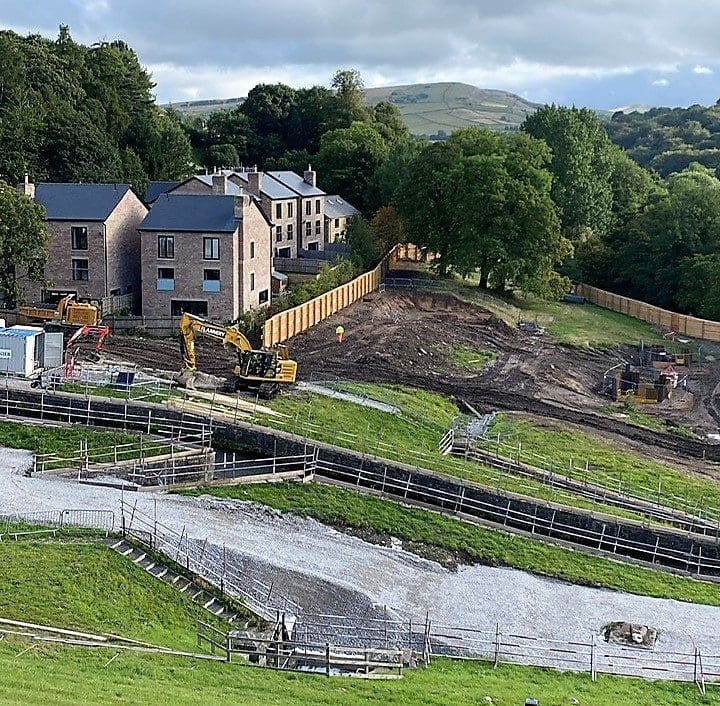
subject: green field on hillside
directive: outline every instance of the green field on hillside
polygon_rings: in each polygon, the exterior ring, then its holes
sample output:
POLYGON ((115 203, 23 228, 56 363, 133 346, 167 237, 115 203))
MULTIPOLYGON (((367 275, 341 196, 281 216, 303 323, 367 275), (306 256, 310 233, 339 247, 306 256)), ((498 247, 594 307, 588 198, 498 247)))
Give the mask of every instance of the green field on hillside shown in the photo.
POLYGON ((716 695, 701 696, 694 685, 600 676, 594 684, 587 674, 559 673, 544 669, 501 665, 495 671, 490 664, 435 659, 429 669, 407 670, 402 680, 376 681, 285 673, 219 662, 192 661, 168 656, 138 656, 125 653, 107 665, 114 652, 107 650, 91 651, 74 648, 42 648, 17 656, 28 644, 22 641, 8 639, 0 643, 0 703, 16 706, 135 704, 153 704, 157 706, 258 706, 279 705, 316 706, 415 705, 440 706, 474 706, 493 703, 497 706, 522 706, 527 696, 535 696, 541 706, 570 706, 575 698, 583 706, 696 706, 715 703, 716 695))
POLYGON ((0 584, 0 617, 52 626, 97 632, 108 632, 161 645, 187 650, 195 650, 195 617, 201 611, 182 594, 143 571, 100 542, 76 541, 65 543, 58 540, 36 541, 0 542, 0 565, 3 569, 0 584))
MULTIPOLYGON (((256 419, 259 423, 358 451, 419 466, 501 489, 585 509, 598 510, 623 517, 642 519, 639 513, 599 503, 566 490, 549 486, 531 478, 518 477, 480 463, 442 454, 437 445, 460 412, 454 402, 436 393, 398 386, 350 382, 344 382, 339 384, 343 390, 396 405, 403 411, 398 415, 346 401, 306 392, 296 392, 279 396, 270 402, 269 406, 286 416, 270 417, 258 414, 256 419)), ((625 460, 632 464, 644 464, 642 457, 629 454, 625 460)))
POLYGON ((408 550, 448 565, 459 563, 507 566, 580 584, 609 588, 637 594, 720 606, 720 593, 716 584, 698 581, 613 560, 593 556, 539 541, 462 522, 451 517, 329 485, 285 483, 249 485, 181 491, 188 495, 208 495, 246 500, 311 517, 337 528, 354 531, 371 538, 387 539, 391 536, 401 539, 408 550))
MULTIPOLYGON (((589 477, 592 482, 593 473, 602 474, 603 483, 649 499, 660 499, 661 503, 670 506, 713 508, 720 512, 720 484, 706 476, 695 475, 617 448, 610 443, 575 429, 562 428, 557 423, 541 424, 519 415, 500 413, 495 418, 489 429, 489 437, 499 434, 503 443, 507 444, 501 453, 512 454, 512 448, 519 442, 521 458, 541 466, 550 461, 560 473, 572 471, 573 477, 584 478, 582 469, 588 461, 590 469, 589 477)), ((484 444, 489 450, 497 447, 491 440, 484 444)))
POLYGON ((519 320, 532 321, 543 327, 559 342, 582 347, 611 347, 624 343, 637 344, 640 339, 649 342, 662 342, 660 334, 648 323, 626 315, 588 303, 574 304, 562 301, 550 301, 531 296, 526 297, 516 296, 503 299, 478 289, 476 277, 463 280, 448 280, 443 283, 443 288, 453 292, 463 299, 490 310, 509 325, 516 326, 519 320))

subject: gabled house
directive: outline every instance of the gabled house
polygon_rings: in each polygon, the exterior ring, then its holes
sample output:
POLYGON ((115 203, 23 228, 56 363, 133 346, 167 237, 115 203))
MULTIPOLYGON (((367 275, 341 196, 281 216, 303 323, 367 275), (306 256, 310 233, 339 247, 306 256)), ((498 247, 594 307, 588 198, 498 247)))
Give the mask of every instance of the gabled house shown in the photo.
POLYGON ((138 293, 140 288, 140 241, 137 229, 148 210, 127 184, 51 183, 32 184, 27 179, 17 187, 19 191, 45 207, 46 223, 50 238, 45 276, 52 283, 46 287, 33 283, 26 287, 26 299, 31 302, 56 303, 61 296, 72 292, 80 300, 101 304, 104 297, 138 293))
POLYGON ((260 200, 261 206, 272 226, 273 253, 275 257, 284 258, 296 258, 298 254, 298 215, 300 204, 298 194, 264 173, 253 169, 246 171, 227 172, 227 176, 229 181, 245 189, 260 200))
POLYGON ((291 171, 271 171, 267 173, 270 177, 295 193, 299 201, 299 205, 297 218, 298 236, 297 241, 299 254, 302 254, 302 250, 312 251, 324 249, 324 214, 325 192, 317 187, 316 178, 316 172, 309 166, 302 177, 291 171))
POLYGON ((241 189, 236 195, 213 193, 201 198, 191 193, 166 193, 157 198, 151 210, 139 226, 141 244, 143 315, 150 317, 177 316, 185 312, 223 321, 235 319, 247 310, 270 305, 272 257, 270 239, 270 226, 257 201, 241 189))
POLYGON ((348 219, 361 214, 356 208, 337 195, 329 195, 325 197, 325 206, 324 210, 325 222, 325 243, 333 243, 345 240, 348 219))

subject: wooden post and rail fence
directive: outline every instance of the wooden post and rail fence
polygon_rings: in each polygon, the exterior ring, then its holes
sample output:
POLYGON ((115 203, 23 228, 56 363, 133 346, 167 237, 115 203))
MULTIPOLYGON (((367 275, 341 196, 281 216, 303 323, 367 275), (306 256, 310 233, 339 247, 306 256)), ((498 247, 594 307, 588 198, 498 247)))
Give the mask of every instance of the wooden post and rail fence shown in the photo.
POLYGON ((263 345, 269 347, 287 340, 321 322, 330 316, 347 307, 373 291, 378 290, 388 270, 392 269, 400 260, 421 260, 422 250, 413 244, 397 244, 375 268, 309 301, 275 315, 265 322, 263 333, 263 345))

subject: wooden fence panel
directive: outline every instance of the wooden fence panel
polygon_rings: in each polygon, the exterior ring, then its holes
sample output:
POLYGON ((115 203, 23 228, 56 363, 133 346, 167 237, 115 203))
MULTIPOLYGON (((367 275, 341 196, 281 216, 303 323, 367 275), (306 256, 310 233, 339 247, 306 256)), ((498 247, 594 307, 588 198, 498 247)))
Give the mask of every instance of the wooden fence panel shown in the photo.
POLYGON ((609 292, 584 284, 579 284, 576 288, 577 293, 596 305, 616 311, 694 338, 715 341, 720 341, 720 322, 698 318, 663 309, 653 305, 609 292))
POLYGON ((422 258, 422 250, 413 244, 400 244, 395 246, 373 270, 362 274, 353 280, 292 309, 281 312, 272 317, 265 322, 263 333, 263 344, 269 347, 287 340, 304 331, 365 296, 372 291, 377 290, 384 279, 385 273, 396 265, 399 260, 406 259, 417 261, 422 258))

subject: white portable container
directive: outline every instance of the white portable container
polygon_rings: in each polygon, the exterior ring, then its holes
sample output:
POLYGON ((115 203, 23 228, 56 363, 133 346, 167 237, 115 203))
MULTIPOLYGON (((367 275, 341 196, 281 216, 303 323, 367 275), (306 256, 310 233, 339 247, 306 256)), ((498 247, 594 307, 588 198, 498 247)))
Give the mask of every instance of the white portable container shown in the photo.
POLYGON ((0 329, 0 372, 28 377, 41 368, 44 355, 44 330, 38 327, 20 326, 14 326, 9 328, 0 329))

